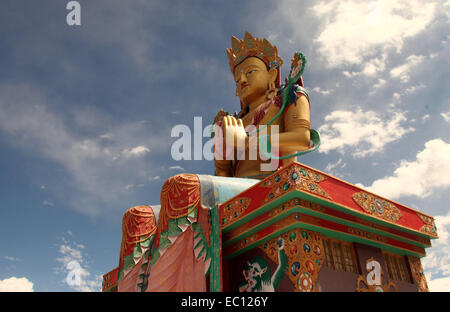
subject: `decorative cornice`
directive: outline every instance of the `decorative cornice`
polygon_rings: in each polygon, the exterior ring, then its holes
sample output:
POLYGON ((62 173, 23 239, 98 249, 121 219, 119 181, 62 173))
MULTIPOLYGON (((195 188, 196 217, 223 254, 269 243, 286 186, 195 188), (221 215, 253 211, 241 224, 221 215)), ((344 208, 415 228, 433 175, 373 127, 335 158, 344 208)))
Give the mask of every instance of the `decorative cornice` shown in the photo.
POLYGON ((397 223, 402 216, 402 215, 398 208, 391 203, 385 200, 379 198, 369 193, 362 191, 352 194, 353 200, 366 212, 371 215, 376 216, 390 222, 397 223))

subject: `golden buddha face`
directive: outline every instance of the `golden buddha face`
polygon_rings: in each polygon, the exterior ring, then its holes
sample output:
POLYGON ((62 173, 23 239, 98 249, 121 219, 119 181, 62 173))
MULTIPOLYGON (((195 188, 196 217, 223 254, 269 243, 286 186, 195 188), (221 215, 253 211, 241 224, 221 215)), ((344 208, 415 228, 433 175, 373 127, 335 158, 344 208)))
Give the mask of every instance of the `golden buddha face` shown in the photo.
POLYGON ((264 62, 256 57, 248 57, 241 63, 236 66, 234 72, 234 77, 236 84, 236 95, 240 98, 243 103, 248 105, 257 100, 265 96, 267 90, 272 86, 274 87, 277 74, 277 70, 274 68, 268 70, 264 62))

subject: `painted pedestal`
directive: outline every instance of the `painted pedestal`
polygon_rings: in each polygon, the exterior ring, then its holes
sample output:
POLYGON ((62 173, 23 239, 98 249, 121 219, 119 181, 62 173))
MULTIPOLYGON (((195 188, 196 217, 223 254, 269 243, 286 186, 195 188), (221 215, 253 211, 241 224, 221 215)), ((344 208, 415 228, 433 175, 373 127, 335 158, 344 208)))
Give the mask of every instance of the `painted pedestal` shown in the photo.
MULTIPOLYGON (((346 182, 299 163, 292 163, 206 213, 200 199, 201 193, 199 184, 191 183, 188 201, 195 203, 195 218, 189 219, 193 229, 205 236, 203 240, 204 257, 202 267, 208 275, 201 283, 207 284, 202 289, 215 291, 428 291, 420 259, 426 255, 425 249, 431 246, 430 240, 438 238, 432 217, 357 187, 346 182)), ((139 233, 133 234, 137 239, 126 247, 131 250, 140 244, 139 252, 127 269, 132 271, 134 266, 140 265, 135 275, 142 278, 140 286, 127 291, 142 291, 145 287, 145 274, 152 262, 152 249, 143 250, 153 242, 150 233, 156 223, 141 213, 141 226, 134 226, 139 233)), ((114 270, 104 276, 104 291, 122 290, 120 284, 123 277, 118 278, 119 287, 115 287, 113 275, 122 272, 119 267, 118 273, 114 270)), ((121 264, 123 267, 125 255, 121 255, 121 264)), ((166 223, 174 222, 170 216, 166 223)))

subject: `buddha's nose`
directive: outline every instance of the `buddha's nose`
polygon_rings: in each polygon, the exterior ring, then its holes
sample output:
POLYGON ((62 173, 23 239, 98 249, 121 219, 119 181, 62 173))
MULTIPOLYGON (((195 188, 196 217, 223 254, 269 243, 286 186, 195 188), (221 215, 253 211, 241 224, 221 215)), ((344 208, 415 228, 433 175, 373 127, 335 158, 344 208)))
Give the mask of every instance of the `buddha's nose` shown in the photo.
POLYGON ((243 73, 241 73, 239 78, 240 78, 241 85, 243 82, 247 82, 247 76, 243 73))
POLYGON ((248 86, 248 81, 246 76, 244 74, 240 79, 240 85, 241 89, 242 89, 248 86))

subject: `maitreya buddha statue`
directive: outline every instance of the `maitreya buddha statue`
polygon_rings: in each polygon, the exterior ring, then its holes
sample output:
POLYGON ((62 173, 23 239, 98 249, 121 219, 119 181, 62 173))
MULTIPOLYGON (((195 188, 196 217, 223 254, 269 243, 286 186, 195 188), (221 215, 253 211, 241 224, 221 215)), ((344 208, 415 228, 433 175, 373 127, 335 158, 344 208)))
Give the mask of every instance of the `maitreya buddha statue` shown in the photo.
POLYGON ((218 205, 255 184, 266 176, 296 160, 296 156, 316 149, 320 143, 317 132, 310 129, 310 102, 301 77, 306 61, 301 53, 295 53, 288 78, 282 86, 280 68, 283 63, 275 46, 265 39, 257 39, 247 32, 242 41, 232 36, 232 47, 227 51, 230 68, 236 83, 236 95, 240 98, 241 111, 232 115, 220 110, 214 120, 215 158, 215 175, 179 174, 168 179, 162 187, 159 217, 157 221, 151 206, 134 206, 123 215, 123 233, 119 266, 118 291, 206 291, 208 286, 210 290, 220 290, 220 225, 218 205), (314 144, 310 147, 311 139, 314 144))

